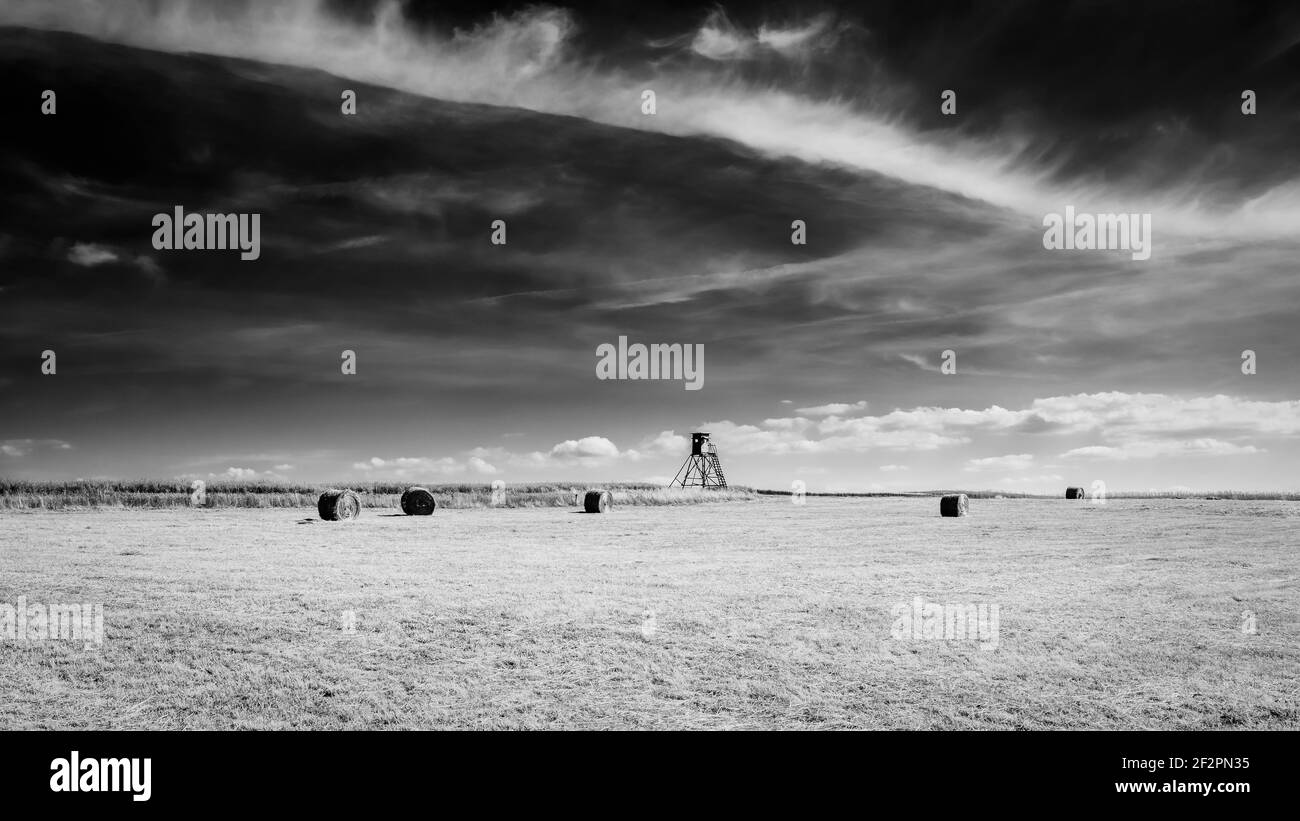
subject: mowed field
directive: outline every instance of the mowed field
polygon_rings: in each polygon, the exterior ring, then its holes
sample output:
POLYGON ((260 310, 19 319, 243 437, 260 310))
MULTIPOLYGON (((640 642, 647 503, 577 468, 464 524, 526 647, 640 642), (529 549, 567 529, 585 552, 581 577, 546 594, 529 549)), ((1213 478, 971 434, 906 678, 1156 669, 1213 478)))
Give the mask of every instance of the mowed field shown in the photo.
POLYGON ((100 729, 353 728, 916 728, 1230 728, 1296 729, 1300 724, 1300 502, 1110 500, 1104 505, 1058 500, 973 500, 969 518, 940 519, 937 499, 774 499, 675 507, 621 507, 604 516, 550 508, 440 510, 429 518, 368 509, 354 523, 323 522, 307 509, 12 511, 0 513, 0 602, 90 602, 104 605, 105 640, 98 648, 65 641, 21 642, 0 638, 0 728, 100 729), (891 609, 920 596, 928 603, 998 604, 998 646, 983 650, 977 641, 895 639, 891 609), (1243 632, 1244 613, 1253 614, 1256 633, 1243 632))

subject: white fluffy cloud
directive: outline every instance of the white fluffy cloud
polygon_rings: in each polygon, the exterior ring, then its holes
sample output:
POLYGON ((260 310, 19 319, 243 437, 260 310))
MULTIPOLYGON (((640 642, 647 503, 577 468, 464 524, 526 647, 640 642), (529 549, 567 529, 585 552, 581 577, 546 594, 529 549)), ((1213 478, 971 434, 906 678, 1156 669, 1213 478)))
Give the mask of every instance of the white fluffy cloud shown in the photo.
MULTIPOLYGON (((796 415, 765 419, 756 424, 714 421, 695 429, 710 431, 729 455, 742 456, 826 455, 880 451, 936 452, 966 445, 1015 440, 1026 452, 962 459, 963 470, 1009 486, 1045 486, 1063 480, 1059 474, 1025 475, 1031 468, 1055 469, 1052 457, 1061 452, 1065 460, 1131 460, 1194 455, 1225 456, 1265 453, 1264 438, 1300 437, 1300 401, 1254 401, 1225 396, 1182 398, 1165 395, 1111 392, 1039 398, 1018 409, 994 405, 981 409, 918 407, 869 415, 866 402, 834 403, 799 408, 796 415)), ((669 469, 690 450, 688 437, 667 429, 622 449, 610 438, 596 435, 561 441, 546 449, 515 451, 500 447, 477 447, 459 456, 378 458, 353 465, 365 473, 398 477, 492 475, 556 478, 562 470, 627 469, 641 462, 669 469)), ((914 469, 902 464, 882 464, 882 473, 902 473, 914 469)))
POLYGON ((659 459, 672 459, 684 456, 689 450, 689 438, 669 430, 642 439, 634 448, 620 449, 609 437, 592 436, 562 441, 545 450, 515 451, 500 447, 475 447, 459 457, 405 457, 389 458, 373 457, 366 461, 353 463, 352 467, 373 477, 416 478, 423 476, 453 476, 522 474, 538 478, 555 471, 612 467, 659 459))
POLYGON ((247 480, 254 479, 258 476, 258 472, 254 469, 235 467, 230 467, 221 474, 209 474, 215 478, 238 480, 247 480))
MULTIPOLYGON (((638 450, 621 451, 610 439, 600 436, 590 436, 579 439, 562 441, 543 451, 517 452, 498 447, 478 447, 467 452, 463 457, 400 457, 388 459, 373 456, 369 461, 353 463, 353 468, 370 474, 406 478, 422 476, 498 475, 510 471, 526 471, 534 475, 551 469, 600 467, 614 464, 619 461, 635 461, 645 456, 638 450)), ((645 441, 646 455, 659 452, 673 444, 673 433, 666 431, 645 441)))
MULTIPOLYGON (((1000 433, 1093 436, 1100 442, 1068 451, 1069 457, 1144 458, 1182 453, 1231 454, 1260 452, 1257 445, 1236 440, 1260 437, 1300 435, 1300 401, 1257 401, 1225 396, 1181 398, 1160 394, 1134 394, 1113 392, 1039 398, 1019 410, 994 405, 983 409, 920 407, 877 415, 835 416, 811 420, 807 415, 763 420, 758 426, 727 421, 712 422, 706 427, 727 440, 730 449, 767 454, 811 453, 876 450, 933 450, 972 443, 978 435, 1000 433)), ((1024 469, 1033 457, 1029 454, 969 461, 968 469, 1024 469)), ((858 407, 833 404, 807 408, 800 412, 858 407)))
POLYGON ((615 444, 607 438, 599 436, 589 436, 578 440, 567 440, 557 444, 547 453, 546 457, 562 461, 607 460, 619 456, 619 450, 615 444))
POLYGON ((465 465, 450 457, 435 458, 421 457, 400 457, 389 459, 373 457, 367 461, 352 464, 354 469, 369 473, 381 474, 401 478, 417 475, 449 475, 465 471, 465 465))
POLYGON ((997 471, 1018 471, 1027 469, 1033 465, 1035 457, 1031 454, 1011 454, 1009 455, 969 459, 963 469, 968 472, 997 471))
POLYGON ((117 261, 118 257, 116 253, 107 247, 91 243, 75 243, 71 248, 68 256, 68 260, 79 266, 90 267, 117 261))
POLYGON ((498 473, 499 471, 495 466, 478 456, 470 456, 466 462, 466 466, 469 471, 480 474, 489 475, 498 473))
POLYGON ((1078 430, 1094 430, 1109 436, 1120 437, 1130 432, 1143 433, 1188 434, 1209 430, 1246 435, 1300 435, 1300 401, 1256 401, 1221 395, 1182 399, 1160 394, 1134 394, 1110 392, 1036 399, 1029 410, 1046 420, 1078 430))
MULTIPOLYGON (((213 480, 239 482, 264 481, 287 481, 287 477, 278 472, 279 468, 263 471, 259 471, 255 469, 232 466, 220 473, 209 473, 208 478, 213 480)), ((292 466, 279 466, 287 468, 292 466)))

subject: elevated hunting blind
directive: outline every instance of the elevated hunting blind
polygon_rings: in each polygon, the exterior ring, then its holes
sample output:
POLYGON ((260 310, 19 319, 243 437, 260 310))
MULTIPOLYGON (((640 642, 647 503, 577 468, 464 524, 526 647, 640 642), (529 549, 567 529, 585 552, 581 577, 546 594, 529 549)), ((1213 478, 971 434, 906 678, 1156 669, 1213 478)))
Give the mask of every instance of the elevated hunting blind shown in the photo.
POLYGON ((691 453, 669 486, 715 488, 727 488, 727 482, 718 457, 716 445, 709 441, 710 434, 706 432, 693 432, 692 437, 692 446, 691 453))

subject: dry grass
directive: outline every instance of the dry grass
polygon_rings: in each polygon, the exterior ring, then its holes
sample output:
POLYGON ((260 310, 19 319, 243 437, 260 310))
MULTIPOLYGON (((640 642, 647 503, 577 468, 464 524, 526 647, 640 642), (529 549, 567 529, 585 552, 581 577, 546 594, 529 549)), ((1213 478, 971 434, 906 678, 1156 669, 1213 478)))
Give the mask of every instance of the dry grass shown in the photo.
MULTIPOLYGON (((190 503, 189 481, 69 482, 0 481, 0 509, 16 510, 118 507, 137 508, 186 508, 190 503)), ((362 483, 291 484, 232 482, 213 482, 206 487, 206 508, 315 508, 321 492, 332 487, 352 489, 358 493, 364 508, 400 508, 400 497, 409 485, 380 482, 362 483)), ((587 490, 585 483, 508 484, 501 504, 493 504, 493 489, 488 485, 459 484, 425 485, 434 495, 439 508, 532 507, 572 507, 573 490, 587 490)), ((675 505, 705 502, 752 500, 757 496, 750 488, 707 489, 671 489, 649 484, 615 483, 606 485, 591 485, 611 490, 616 505, 675 505)))
MULTIPOLYGON (((1108 499, 1153 499, 1265 501, 1300 501, 1300 492, 1223 490, 1219 491, 1186 491, 1109 491, 1104 495, 1108 499)), ((882 492, 832 492, 806 493, 805 497, 851 498, 912 498, 964 494, 973 499, 1053 499, 1066 497, 1064 486, 1060 493, 1048 495, 1000 490, 945 490, 882 492)), ((774 496, 792 496, 792 491, 759 489, 756 494, 774 496)), ((1092 491, 1084 487, 1085 498, 1091 499, 1092 491)))
POLYGON ((1300 507, 1286 502, 1121 501, 1099 506, 1060 501, 979 500, 965 519, 941 519, 934 499, 810 500, 803 506, 772 498, 746 504, 622 507, 603 517, 563 509, 441 510, 431 518, 367 512, 354 523, 327 523, 297 512, 274 510, 0 512, 0 600, 102 602, 108 638, 98 651, 52 643, 0 643, 0 728, 1156 728, 1300 728, 1296 672, 1300 651, 1300 594, 1295 537, 1300 507), (934 602, 996 602, 1001 609, 999 646, 983 652, 972 642, 893 640, 890 608, 915 596, 934 602), (1257 617, 1258 634, 1242 633, 1244 611, 1257 617), (343 611, 355 612, 356 633, 342 630, 343 611), (644 638, 645 611, 653 611, 655 631, 644 638))

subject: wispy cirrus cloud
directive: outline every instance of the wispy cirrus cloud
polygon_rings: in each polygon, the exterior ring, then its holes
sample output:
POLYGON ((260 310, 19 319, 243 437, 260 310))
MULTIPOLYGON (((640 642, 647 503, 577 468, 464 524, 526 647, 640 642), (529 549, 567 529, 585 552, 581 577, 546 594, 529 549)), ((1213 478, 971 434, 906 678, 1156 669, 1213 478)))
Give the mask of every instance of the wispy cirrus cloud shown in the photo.
MULTIPOLYGON (((851 74, 828 89, 811 88, 797 76, 787 86, 734 73, 732 65, 768 54, 803 57, 834 47, 843 28, 824 15, 803 23, 764 22, 752 32, 718 9, 683 37, 693 53, 709 59, 685 65, 598 65, 576 45, 580 23, 573 11, 541 5, 458 29, 414 24, 396 2, 378 4, 370 15, 338 16, 323 2, 217 3, 190 2, 162 7, 143 1, 101 4, 59 0, 13 0, 0 11, 0 22, 63 29, 155 49, 205 52, 314 68, 439 99, 510 106, 586 118, 601 123, 679 135, 703 134, 733 140, 772 156, 833 163, 971 197, 1036 217, 1077 200, 1126 203, 1122 210, 1159 212, 1165 231, 1206 235, 1289 236, 1300 207, 1294 184, 1253 174, 1253 186, 1234 192, 1214 163, 1203 163, 1179 177, 1142 173, 1143 163, 1133 163, 1121 184, 1081 173, 1084 143, 1062 150, 1066 132, 1035 133, 1024 118, 1007 120, 995 131, 920 128, 902 101, 937 90, 912 88, 905 80, 907 66, 851 74), (653 117, 644 117, 630 100, 645 86, 648 75, 667 104, 653 117)), ((1171 124, 1157 122, 1145 131, 1147 142, 1130 150, 1155 162, 1170 155, 1197 156, 1171 124)), ((954 58, 973 62, 976 57, 959 51, 954 58)), ((870 38, 852 44, 861 52, 870 38)))
POLYGON ((1089 459, 1119 461, 1134 459, 1150 459, 1173 456, 1208 456, 1213 457, 1247 455, 1261 453, 1266 449, 1247 444, 1243 445, 1211 438, 1200 438, 1185 440, 1153 441, 1135 441, 1130 444, 1121 446, 1090 446, 1072 449, 1060 455, 1065 459, 1089 459))
POLYGON ((801 408, 797 408, 796 412, 805 416, 840 416, 867 410, 868 404, 864 399, 853 403, 832 403, 824 405, 801 408))
POLYGON ((695 54, 716 61, 750 60, 768 55, 806 59, 814 54, 834 47, 838 32, 830 14, 824 13, 803 24, 783 25, 765 22, 754 32, 732 21, 723 8, 717 7, 710 12, 693 34, 651 42, 654 47, 685 47, 695 54))

